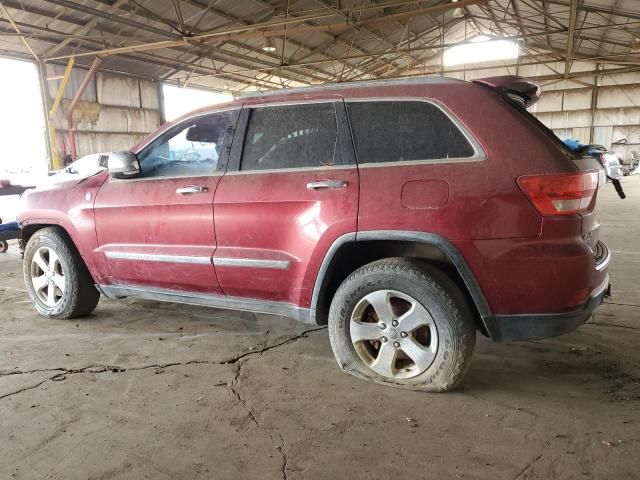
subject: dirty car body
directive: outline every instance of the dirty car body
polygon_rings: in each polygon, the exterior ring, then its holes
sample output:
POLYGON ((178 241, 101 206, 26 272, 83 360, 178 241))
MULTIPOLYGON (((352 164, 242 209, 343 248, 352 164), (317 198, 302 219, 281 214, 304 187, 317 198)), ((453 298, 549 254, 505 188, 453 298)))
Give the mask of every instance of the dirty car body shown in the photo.
MULTIPOLYGON (((335 355, 342 369, 366 379, 403 387, 442 390, 452 389, 459 379, 427 381, 432 369, 446 364, 448 338, 463 335, 466 343, 476 329, 496 341, 541 338, 569 332, 588 319, 608 288, 609 249, 599 240, 600 226, 595 213, 600 167, 593 157, 578 158, 524 109, 540 96, 532 82, 517 77, 474 82, 432 77, 405 80, 333 85, 261 95, 194 112, 162 127, 131 150, 109 160, 109 170, 82 179, 48 186, 25 194, 20 220, 26 242, 43 229, 58 228, 83 262, 97 291, 111 298, 138 297, 276 314, 315 324, 329 323, 335 355), (418 311, 425 318, 414 330, 401 330, 418 311), (404 281, 410 278, 425 286, 415 291, 404 281), (380 366, 382 356, 390 358, 391 366, 380 366), (384 291, 382 304, 373 297, 384 291)), ((64 302, 64 292, 54 285, 53 301, 64 302)), ((24 276, 29 284, 40 272, 37 266, 24 276)))

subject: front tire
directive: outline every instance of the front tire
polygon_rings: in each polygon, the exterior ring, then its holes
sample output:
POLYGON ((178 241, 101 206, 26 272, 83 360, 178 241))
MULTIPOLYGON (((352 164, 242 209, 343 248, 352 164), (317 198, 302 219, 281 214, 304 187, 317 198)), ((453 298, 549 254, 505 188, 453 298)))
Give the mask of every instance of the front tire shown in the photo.
POLYGON ((38 313, 43 316, 53 318, 68 319, 86 316, 94 310, 98 303, 100 295, 96 289, 91 276, 75 247, 64 231, 56 227, 49 227, 37 231, 26 244, 23 263, 23 274, 27 291, 38 313))
POLYGON ((475 323, 466 299, 454 283, 442 272, 421 262, 399 258, 390 258, 370 263, 355 271, 341 284, 332 301, 329 314, 329 334, 332 350, 340 368, 349 374, 374 382, 414 390, 439 392, 453 390, 461 381, 469 365, 475 342, 475 323))

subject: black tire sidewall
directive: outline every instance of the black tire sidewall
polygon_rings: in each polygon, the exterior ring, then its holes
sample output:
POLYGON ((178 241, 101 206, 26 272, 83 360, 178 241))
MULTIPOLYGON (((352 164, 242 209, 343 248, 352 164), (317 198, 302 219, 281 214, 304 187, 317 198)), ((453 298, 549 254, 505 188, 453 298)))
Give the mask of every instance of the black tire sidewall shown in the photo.
MULTIPOLYGON (((424 269, 412 262, 401 261, 400 264, 410 264, 413 268, 397 271, 393 268, 373 273, 357 271, 342 284, 335 296, 331 306, 328 325, 331 345, 339 365, 343 370, 357 377, 378 383, 418 390, 440 391, 451 389, 450 380, 452 362, 460 357, 460 323, 466 329, 465 334, 472 336, 475 344, 475 326, 469 328, 468 321, 460 317, 468 312, 460 311, 460 300, 452 290, 450 283, 431 270, 428 275, 441 286, 444 282, 445 291, 437 291, 427 283, 421 282, 417 271, 424 273, 424 269), (377 290, 394 290, 408 295, 415 299, 430 313, 433 318, 438 335, 438 348, 433 362, 424 372, 414 377, 405 379, 388 379, 371 370, 359 357, 350 339, 350 321, 354 308, 363 297, 377 290)), ((466 351, 464 357, 471 356, 466 351)))
POLYGON ((40 315, 47 317, 66 317, 69 311, 72 307, 71 303, 74 296, 78 294, 77 290, 79 287, 77 283, 78 274, 74 270, 76 267, 72 257, 73 253, 71 252, 58 233, 50 229, 46 229, 37 232, 29 241, 26 245, 23 262, 23 271, 26 288, 34 306, 40 315), (55 251, 60 261, 65 277, 65 291, 61 300, 56 306, 50 307, 43 303, 37 296, 31 280, 31 266, 33 257, 35 253, 41 247, 48 247, 55 251))

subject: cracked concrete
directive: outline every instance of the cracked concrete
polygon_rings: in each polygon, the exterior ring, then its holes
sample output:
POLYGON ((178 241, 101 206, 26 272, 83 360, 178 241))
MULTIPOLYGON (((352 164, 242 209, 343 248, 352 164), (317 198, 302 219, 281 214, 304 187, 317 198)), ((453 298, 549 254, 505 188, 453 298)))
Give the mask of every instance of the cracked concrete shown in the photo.
POLYGON ((640 227, 635 219, 640 208, 640 177, 624 179, 629 199, 621 202, 610 188, 602 193, 603 238, 615 252, 612 267, 613 297, 599 309, 594 319, 573 334, 548 340, 496 345, 480 337, 469 373, 460 390, 451 394, 420 394, 369 384, 340 373, 332 357, 326 331, 276 317, 134 300, 102 301, 93 316, 81 321, 57 321, 38 317, 29 304, 22 285, 19 258, 15 248, 0 260, 0 478, 37 479, 287 479, 366 478, 571 479, 640 478, 640 419, 640 334, 639 313, 640 227))

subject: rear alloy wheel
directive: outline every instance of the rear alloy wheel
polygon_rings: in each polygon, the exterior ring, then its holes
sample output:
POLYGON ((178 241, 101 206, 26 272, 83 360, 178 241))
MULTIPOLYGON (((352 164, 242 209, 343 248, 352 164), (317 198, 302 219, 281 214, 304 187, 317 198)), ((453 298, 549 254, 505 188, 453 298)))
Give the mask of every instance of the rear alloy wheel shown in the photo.
POLYGON ((91 276, 81 257, 72 242, 64 231, 55 227, 49 227, 36 231, 25 246, 23 265, 23 272, 27 291, 36 309, 41 316, 66 319, 84 316, 93 311, 98 303, 100 295, 95 286, 91 276))
POLYGON ((405 294, 392 290, 377 290, 362 298, 353 310, 350 322, 350 337, 355 350, 362 361, 375 372, 391 380, 414 377, 426 371, 433 362, 438 348, 438 331, 431 315, 417 300, 405 294))
POLYGON ((466 299, 450 278, 440 271, 420 261, 398 258, 390 258, 371 263, 355 271, 341 284, 332 301, 329 316, 329 332, 332 349, 339 365, 345 372, 370 381, 414 390, 431 391, 450 391, 459 384, 468 368, 475 343, 475 323, 466 299))

